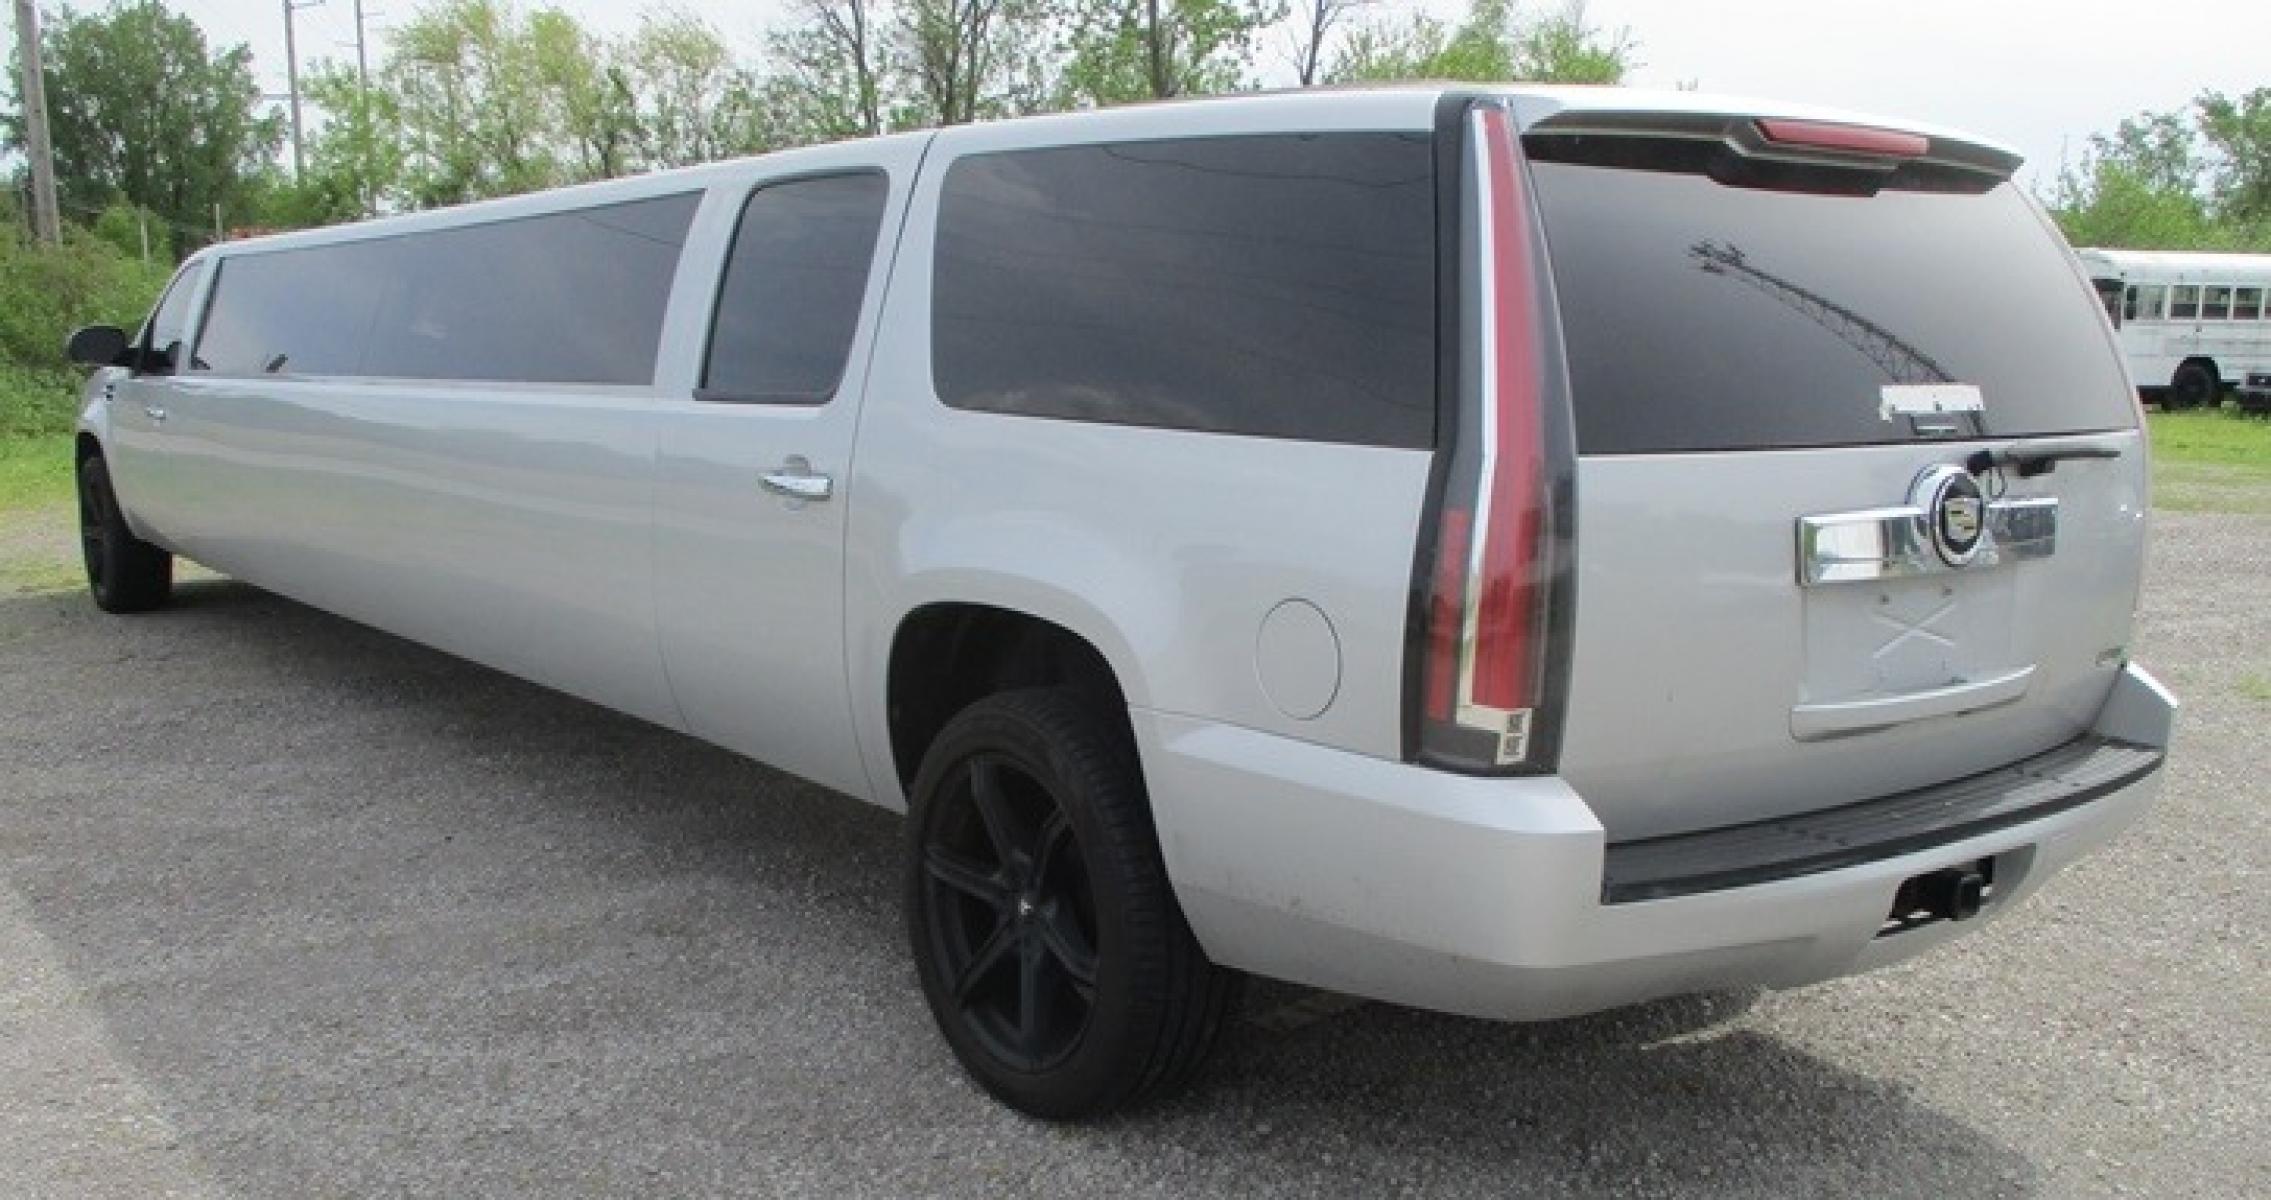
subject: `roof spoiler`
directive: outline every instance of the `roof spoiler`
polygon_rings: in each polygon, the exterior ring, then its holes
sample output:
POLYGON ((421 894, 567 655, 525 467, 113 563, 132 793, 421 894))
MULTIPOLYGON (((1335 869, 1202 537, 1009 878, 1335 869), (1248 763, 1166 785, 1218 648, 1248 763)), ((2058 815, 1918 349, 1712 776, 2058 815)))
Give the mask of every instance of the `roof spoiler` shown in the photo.
POLYGON ((1827 190, 1871 193, 1886 186, 1930 190, 1982 191, 2010 179, 2023 160, 2009 151, 1940 133, 1925 133, 1858 122, 1752 114, 1564 109, 1539 118, 1525 130, 1525 141, 1547 158, 1656 169, 1695 170, 1736 185, 1782 187, 1821 173, 1843 182, 1827 190))

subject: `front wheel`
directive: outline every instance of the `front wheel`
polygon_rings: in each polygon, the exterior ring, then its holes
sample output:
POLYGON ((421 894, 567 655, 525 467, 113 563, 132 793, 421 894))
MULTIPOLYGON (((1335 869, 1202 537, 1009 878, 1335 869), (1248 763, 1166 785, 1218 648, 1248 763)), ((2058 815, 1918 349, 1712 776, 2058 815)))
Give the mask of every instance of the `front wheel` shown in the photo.
POLYGON ((1166 877, 1135 753, 1116 715, 1074 690, 1049 688, 1006 693, 977 702, 952 720, 928 750, 912 792, 907 903, 910 939, 927 1002, 955 1055, 980 1084, 1003 1102, 1035 1116, 1060 1119, 1097 1115, 1182 1083, 1204 1059, 1232 1002, 1236 976, 1209 963, 1184 920, 1166 877))
POLYGON ((127 525, 108 476, 106 461, 99 455, 90 455, 79 462, 78 493, 82 553, 89 589, 98 607, 110 613, 143 612, 163 605, 170 596, 172 580, 172 555, 134 535, 127 525))

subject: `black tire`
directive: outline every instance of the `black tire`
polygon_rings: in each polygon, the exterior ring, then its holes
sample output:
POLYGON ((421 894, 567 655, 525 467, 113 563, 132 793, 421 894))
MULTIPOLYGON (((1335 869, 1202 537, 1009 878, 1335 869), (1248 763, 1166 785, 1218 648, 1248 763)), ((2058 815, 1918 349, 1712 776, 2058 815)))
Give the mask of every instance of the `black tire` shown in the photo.
POLYGON ((1208 961, 1187 925, 1169 885, 1134 750, 1118 717, 1072 689, 1048 688, 1003 693, 977 702, 951 720, 926 753, 911 795, 906 900, 909 933, 922 987, 944 1037, 969 1074, 1002 1102, 1036 1117, 1063 1119, 1100 1115, 1179 1086, 1202 1064, 1233 1004, 1238 977, 1208 961))
POLYGON ((82 554, 90 591, 98 607, 110 613, 134 613, 159 608, 171 597, 173 559, 170 553, 135 536, 126 524, 107 473, 107 464, 99 454, 81 459, 77 473, 82 554))
POLYGON ((2168 411, 2185 410, 2205 405, 2213 407, 2220 403, 2221 382, 2205 363, 2195 360, 2181 363, 2172 377, 2170 387, 2164 395, 2162 407, 2168 411))

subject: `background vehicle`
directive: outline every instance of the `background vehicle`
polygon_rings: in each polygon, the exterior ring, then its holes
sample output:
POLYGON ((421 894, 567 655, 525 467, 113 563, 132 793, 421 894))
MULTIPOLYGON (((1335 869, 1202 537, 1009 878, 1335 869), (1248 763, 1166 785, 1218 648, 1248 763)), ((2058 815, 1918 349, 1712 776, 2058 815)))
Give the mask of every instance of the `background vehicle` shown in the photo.
POLYGON ((211 251, 190 266, 186 350, 97 333, 80 449, 90 531, 120 609, 164 596, 146 564, 178 551, 275 590, 730 747, 909 815, 908 937, 946 1041, 995 1095, 1036 1114, 1091 1114, 1169 1086, 1196 1068, 1244 971, 1453 1012, 1524 1020, 1733 984, 1791 985, 1899 960, 2008 905, 2141 812, 2156 786, 2174 703, 2127 655, 2144 542, 2145 450, 2134 401, 2085 281, 1997 148, 1954 135, 1673 94, 1415 89, 1247 97, 957 128, 812 150, 211 251))
POLYGON ((2116 329, 2118 343, 2142 394, 2171 410, 2218 404, 2224 389, 2242 384, 2249 373, 2271 370, 2271 255, 2200 253, 2083 248, 2077 251, 2116 329))

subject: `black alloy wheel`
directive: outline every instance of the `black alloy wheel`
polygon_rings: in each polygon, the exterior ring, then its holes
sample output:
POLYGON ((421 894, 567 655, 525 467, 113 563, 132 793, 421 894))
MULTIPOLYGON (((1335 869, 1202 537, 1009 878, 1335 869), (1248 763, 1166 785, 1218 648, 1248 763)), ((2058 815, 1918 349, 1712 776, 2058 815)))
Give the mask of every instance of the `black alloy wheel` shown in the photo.
POLYGON ((1099 1115, 1178 1087, 1202 1064, 1235 1000, 1239 976, 1210 963, 1185 919, 1168 880, 1127 719, 1116 698, 1055 686, 1004 692, 976 701, 956 715, 930 743, 911 788, 906 896, 909 937, 926 1000, 945 1040, 973 1079, 1003 1102, 1030 1115, 1061 1119, 1099 1115))
POLYGON ((170 596, 172 580, 172 554, 137 537, 127 525, 116 498, 104 458, 97 454, 84 457, 78 465, 77 486, 82 555, 90 593, 99 608, 114 614, 148 611, 164 604, 170 596))
POLYGON ((990 1054, 1029 1072, 1060 1065, 1079 1044, 1095 1002, 1097 958, 1094 891, 1069 818, 1046 787, 1005 755, 981 753, 964 760, 940 801, 948 810, 937 815, 923 851, 932 952, 945 970, 953 998, 990 1054))
POLYGON ((110 502, 98 474, 82 465, 77 481, 80 533, 84 567, 90 590, 99 598, 103 594, 109 571, 107 538, 110 524, 110 502))

